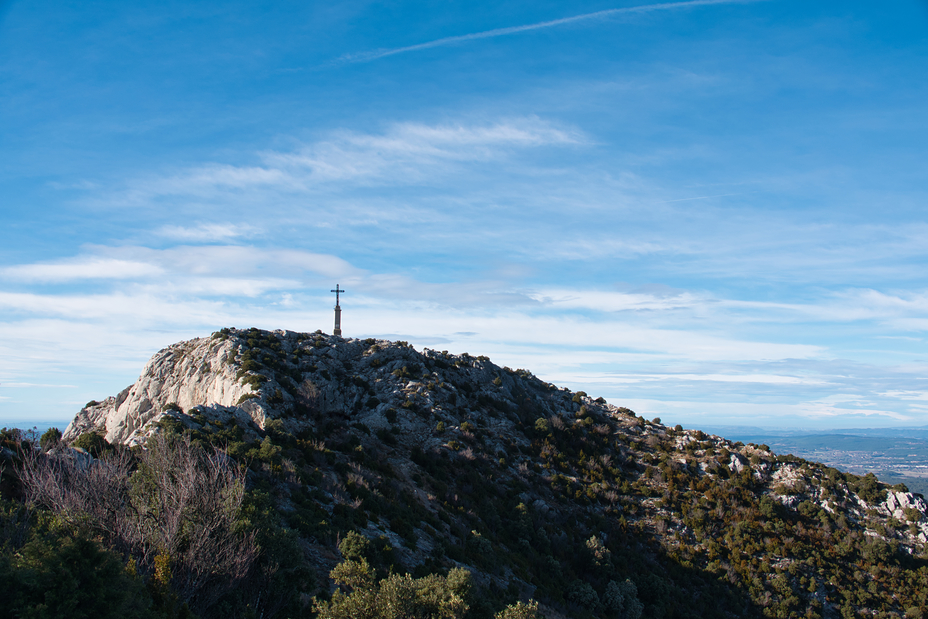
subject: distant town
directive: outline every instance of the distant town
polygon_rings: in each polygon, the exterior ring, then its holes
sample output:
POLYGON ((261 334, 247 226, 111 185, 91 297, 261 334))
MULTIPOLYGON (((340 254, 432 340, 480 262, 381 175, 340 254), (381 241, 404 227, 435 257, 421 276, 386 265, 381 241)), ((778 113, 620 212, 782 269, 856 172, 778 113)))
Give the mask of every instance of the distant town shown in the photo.
POLYGON ((704 430, 730 439, 767 445, 777 454, 791 454, 845 471, 860 475, 873 471, 881 481, 893 484, 903 483, 913 492, 928 495, 928 427, 889 429, 870 428, 844 429, 825 432, 774 430, 742 426, 715 426, 704 430))

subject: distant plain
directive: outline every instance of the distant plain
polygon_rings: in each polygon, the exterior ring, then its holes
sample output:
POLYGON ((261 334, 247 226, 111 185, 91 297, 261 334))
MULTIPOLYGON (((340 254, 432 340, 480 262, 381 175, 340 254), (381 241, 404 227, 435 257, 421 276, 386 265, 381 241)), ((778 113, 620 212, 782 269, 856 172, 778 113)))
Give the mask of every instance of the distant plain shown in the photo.
POLYGON ((903 483, 913 492, 928 495, 928 426, 905 428, 858 428, 838 429, 826 432, 821 431, 770 429, 748 426, 705 426, 703 431, 746 443, 767 444, 776 454, 790 454, 828 465, 843 471, 861 475, 871 471, 882 481, 892 484, 903 483))

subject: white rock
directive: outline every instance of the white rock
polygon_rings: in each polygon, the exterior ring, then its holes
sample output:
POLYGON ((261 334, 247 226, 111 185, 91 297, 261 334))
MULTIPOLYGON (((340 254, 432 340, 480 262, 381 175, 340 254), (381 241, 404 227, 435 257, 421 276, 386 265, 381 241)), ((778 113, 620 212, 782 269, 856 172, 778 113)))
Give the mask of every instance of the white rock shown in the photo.
POLYGON ((909 492, 898 492, 890 490, 887 494, 886 500, 882 506, 887 513, 900 520, 905 520, 905 509, 915 509, 924 517, 928 511, 928 504, 924 499, 909 492))
MULTIPOLYGON (((132 444, 150 433, 151 423, 160 418, 166 405, 175 403, 186 411, 198 405, 235 407, 243 395, 252 393, 251 387, 242 383, 236 378, 234 366, 224 362, 227 358, 235 355, 233 339, 222 341, 212 338, 200 338, 173 345, 156 353, 146 365, 137 381, 117 396, 81 410, 65 431, 63 437, 69 441, 87 431, 104 431, 107 442, 132 444)), ((247 400, 240 408, 262 429, 266 416, 262 405, 257 400, 247 400)))
POLYGON ((731 453, 729 467, 733 472, 737 473, 741 473, 745 468, 748 464, 748 460, 739 454, 735 453, 731 453))

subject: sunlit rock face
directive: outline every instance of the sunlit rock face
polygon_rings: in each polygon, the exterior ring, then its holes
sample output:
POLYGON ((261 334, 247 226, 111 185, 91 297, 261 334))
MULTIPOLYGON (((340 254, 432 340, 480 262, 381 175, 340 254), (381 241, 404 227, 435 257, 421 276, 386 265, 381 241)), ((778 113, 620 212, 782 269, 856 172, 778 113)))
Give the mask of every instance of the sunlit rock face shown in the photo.
POLYGON ((237 375, 241 366, 234 361, 239 354, 239 345, 234 339, 214 337, 196 339, 172 345, 156 353, 145 366, 138 380, 117 395, 96 403, 91 403, 80 411, 64 432, 64 439, 69 440, 89 431, 103 431, 107 440, 112 443, 134 444, 149 434, 152 424, 178 408, 187 411, 197 406, 238 408, 262 428, 266 413, 261 403, 255 400, 248 400, 238 405, 243 396, 254 393, 252 385, 243 383, 237 375))
MULTIPOLYGON (((546 395, 536 414, 572 416, 582 405, 601 412, 615 409, 603 400, 577 396, 541 381, 529 373, 496 366, 485 357, 455 355, 426 349, 420 352, 403 342, 370 339, 358 340, 317 333, 225 329, 210 336, 176 344, 154 354, 135 383, 117 395, 84 407, 65 431, 64 440, 71 440, 85 432, 102 432, 110 443, 138 444, 151 434, 158 422, 169 416, 189 427, 236 418, 259 433, 270 418, 277 419, 290 431, 313 426, 317 414, 334 412, 374 430, 396 430, 396 440, 407 446, 423 448, 442 440, 434 435, 434 415, 449 415, 448 423, 457 424, 478 411, 462 404, 467 398, 480 400, 486 406, 517 410, 525 393, 539 391, 546 395), (454 383, 459 382, 465 377, 466 391, 460 394, 454 383)), ((496 426, 502 419, 489 421, 496 426)))

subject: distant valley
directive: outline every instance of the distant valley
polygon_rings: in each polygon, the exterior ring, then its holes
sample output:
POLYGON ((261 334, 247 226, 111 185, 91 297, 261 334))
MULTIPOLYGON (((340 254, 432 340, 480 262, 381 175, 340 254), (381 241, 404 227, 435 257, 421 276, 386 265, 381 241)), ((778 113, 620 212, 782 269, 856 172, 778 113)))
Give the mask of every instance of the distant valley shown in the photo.
POLYGON ((733 440, 768 445, 775 453, 795 455, 804 459, 819 462, 859 476, 872 471, 880 480, 890 484, 904 483, 912 492, 928 495, 928 427, 900 428, 856 428, 817 432, 805 430, 773 430, 749 426, 708 426, 702 430, 733 440))

